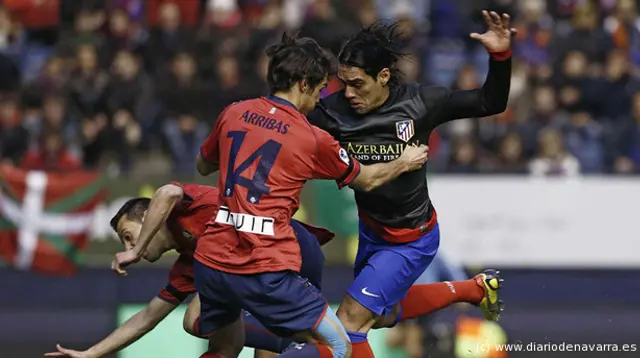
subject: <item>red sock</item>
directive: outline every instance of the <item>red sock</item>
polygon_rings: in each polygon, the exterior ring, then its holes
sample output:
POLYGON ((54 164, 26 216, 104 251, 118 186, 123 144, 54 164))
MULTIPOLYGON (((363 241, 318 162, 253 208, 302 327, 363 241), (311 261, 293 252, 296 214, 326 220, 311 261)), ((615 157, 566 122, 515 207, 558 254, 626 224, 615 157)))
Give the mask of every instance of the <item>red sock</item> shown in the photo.
POLYGON ((215 353, 210 353, 208 352, 203 354, 198 358, 224 358, 220 355, 215 353))
POLYGON ((485 293, 484 288, 474 279, 471 279, 463 281, 443 282, 429 284, 415 285, 410 288, 405 299, 400 302, 402 310, 401 320, 414 318, 428 314, 444 308, 454 303, 463 302, 474 304, 479 304, 484 297, 485 293))
POLYGON ((352 343, 352 358, 374 358, 374 354, 371 347, 366 339, 364 341, 356 343, 352 343))
POLYGON ((317 348, 319 352, 320 355, 319 358, 333 358, 333 354, 332 352, 327 345, 319 344, 314 344, 317 348))

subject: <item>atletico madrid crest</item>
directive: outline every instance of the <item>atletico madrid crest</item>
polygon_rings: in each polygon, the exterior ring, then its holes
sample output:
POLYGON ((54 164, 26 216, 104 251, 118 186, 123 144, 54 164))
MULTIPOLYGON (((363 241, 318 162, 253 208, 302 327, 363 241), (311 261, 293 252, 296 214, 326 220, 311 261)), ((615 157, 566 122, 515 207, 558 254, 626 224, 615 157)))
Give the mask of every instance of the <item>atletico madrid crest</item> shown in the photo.
POLYGON ((408 142, 414 135, 414 124, 413 120, 403 120, 405 121, 400 121, 396 122, 396 131, 397 137, 405 142, 408 142))

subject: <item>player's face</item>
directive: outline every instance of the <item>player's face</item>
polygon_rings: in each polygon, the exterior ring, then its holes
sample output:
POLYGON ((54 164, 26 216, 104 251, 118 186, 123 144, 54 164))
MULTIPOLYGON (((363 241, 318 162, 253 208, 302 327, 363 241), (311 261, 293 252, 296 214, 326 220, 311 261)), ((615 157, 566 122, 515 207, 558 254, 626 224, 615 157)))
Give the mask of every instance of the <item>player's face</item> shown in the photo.
POLYGON ((317 104, 319 103, 321 90, 327 87, 328 79, 325 77, 319 85, 314 88, 308 89, 307 91, 303 91, 303 95, 301 97, 302 101, 299 110, 301 113, 306 114, 312 111, 317 104))
MULTIPOLYGON (((119 221, 117 229, 118 235, 127 250, 134 248, 139 238, 142 225, 142 223, 135 220, 128 220, 125 214, 119 221)), ((169 250, 169 246, 165 244, 165 239, 166 231, 163 227, 154 237, 151 241, 143 255, 144 259, 149 262, 156 262, 165 252, 169 250)))
POLYGON ((375 79, 366 73, 362 68, 342 65, 340 65, 338 76, 345 86, 345 96, 349 101, 355 112, 359 114, 365 114, 381 106, 388 96, 388 89, 387 84, 389 80, 390 76, 388 69, 383 69, 375 79))

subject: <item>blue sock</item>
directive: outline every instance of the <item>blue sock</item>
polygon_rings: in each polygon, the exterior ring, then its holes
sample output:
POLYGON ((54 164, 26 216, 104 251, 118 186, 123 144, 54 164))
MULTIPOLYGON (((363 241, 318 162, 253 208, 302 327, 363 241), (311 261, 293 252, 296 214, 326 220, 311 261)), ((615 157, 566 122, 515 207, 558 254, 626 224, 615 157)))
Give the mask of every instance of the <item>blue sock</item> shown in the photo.
POLYGON ((360 343, 366 341, 367 339, 367 333, 366 333, 347 331, 347 333, 350 339, 352 344, 360 343))
POLYGON ((283 352, 293 341, 289 339, 282 338, 272 333, 265 327, 253 316, 245 313, 243 317, 245 329, 245 346, 257 349, 265 350, 277 353, 283 352))

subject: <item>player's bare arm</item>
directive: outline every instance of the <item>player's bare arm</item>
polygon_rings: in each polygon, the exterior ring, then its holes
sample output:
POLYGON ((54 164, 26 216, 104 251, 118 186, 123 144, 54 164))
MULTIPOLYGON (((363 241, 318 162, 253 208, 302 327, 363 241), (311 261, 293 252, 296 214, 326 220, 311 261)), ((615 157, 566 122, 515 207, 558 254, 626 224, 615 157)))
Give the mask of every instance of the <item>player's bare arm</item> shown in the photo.
POLYGON ((198 173, 203 176, 207 176, 219 170, 219 164, 210 162, 203 158, 201 154, 199 154, 197 158, 196 164, 198 173))
POLYGON ((182 200, 184 194, 182 188, 176 185, 168 184, 159 188, 154 194, 149 205, 148 211, 145 215, 140 233, 139 239, 134 247, 126 251, 117 254, 112 264, 112 269, 122 275, 126 275, 126 271, 123 268, 123 266, 134 263, 140 260, 152 239, 167 220, 171 212, 177 203, 182 200))
POLYGON ((510 27, 510 17, 507 13, 500 15, 494 12, 483 11, 483 16, 488 29, 484 34, 473 33, 469 36, 480 42, 489 53, 491 59, 486 80, 481 88, 474 90, 458 90, 454 91, 441 87, 428 87, 424 89, 422 95, 425 103, 437 103, 441 105, 441 110, 434 112, 430 121, 434 127, 445 122, 461 118, 478 118, 502 113, 506 109, 510 90, 511 70, 511 39, 516 30, 510 27))
POLYGON ((390 162, 373 164, 374 165, 362 165, 359 174, 355 179, 351 185, 356 188, 365 191, 371 191, 407 172, 420 169, 425 163, 428 158, 428 147, 424 145, 416 146, 407 146, 400 157, 390 162))
POLYGON ((62 347, 60 344, 56 346, 57 352, 52 352, 44 355, 48 357, 92 358, 99 358, 121 350, 136 341, 155 328, 157 324, 172 312, 177 306, 174 304, 155 297, 145 308, 133 316, 104 339, 90 348, 84 351, 78 351, 62 347))

